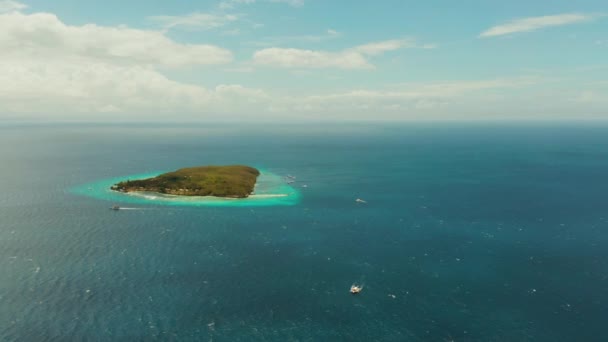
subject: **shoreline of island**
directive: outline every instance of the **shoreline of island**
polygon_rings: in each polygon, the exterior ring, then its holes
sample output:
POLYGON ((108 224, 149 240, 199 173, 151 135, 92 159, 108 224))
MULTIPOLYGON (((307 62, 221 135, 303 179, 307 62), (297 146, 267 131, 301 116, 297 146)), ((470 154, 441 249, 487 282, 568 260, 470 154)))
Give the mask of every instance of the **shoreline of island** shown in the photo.
POLYGON ((159 170, 136 174, 118 176, 81 184, 70 189, 71 193, 106 201, 116 205, 126 204, 133 205, 183 206, 188 207, 248 207, 281 206, 291 206, 299 204, 302 198, 301 192, 285 181, 284 177, 265 169, 256 167, 261 173, 257 180, 254 193, 247 198, 234 199, 218 197, 175 196, 156 193, 124 193, 110 190, 111 186, 128 179, 145 179, 155 177, 167 171, 159 170))
POLYGON ((177 200, 187 201, 216 200, 242 200, 246 199, 251 200, 258 200, 289 197, 292 196, 288 193, 274 194, 256 194, 254 193, 245 198, 228 197, 208 196, 186 196, 178 195, 166 194, 155 192, 137 191, 123 192, 112 190, 111 191, 115 193, 134 197, 139 198, 149 199, 156 200, 154 199, 177 200))
POLYGON ((119 182, 111 186, 110 190, 120 193, 128 194, 133 193, 152 193, 167 196, 177 196, 186 198, 201 197, 211 197, 231 199, 241 199, 248 198, 253 195, 258 178, 261 173, 258 169, 249 166, 239 165, 231 165, 229 166, 201 166, 184 168, 158 175, 147 179, 129 180, 119 182))

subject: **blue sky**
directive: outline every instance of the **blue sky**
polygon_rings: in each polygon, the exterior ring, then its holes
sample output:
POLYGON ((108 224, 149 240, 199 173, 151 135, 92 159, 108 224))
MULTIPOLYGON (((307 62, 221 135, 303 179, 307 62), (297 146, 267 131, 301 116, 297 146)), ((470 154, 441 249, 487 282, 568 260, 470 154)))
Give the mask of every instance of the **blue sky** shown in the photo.
POLYGON ((29 1, 0 0, 0 47, 4 52, 0 58, 0 118, 98 120, 102 118, 127 118, 131 120, 221 120, 225 119, 312 120, 560 119, 603 119, 608 113, 608 4, 604 1, 372 1, 284 0, 159 1, 77 1, 73 0, 29 1))

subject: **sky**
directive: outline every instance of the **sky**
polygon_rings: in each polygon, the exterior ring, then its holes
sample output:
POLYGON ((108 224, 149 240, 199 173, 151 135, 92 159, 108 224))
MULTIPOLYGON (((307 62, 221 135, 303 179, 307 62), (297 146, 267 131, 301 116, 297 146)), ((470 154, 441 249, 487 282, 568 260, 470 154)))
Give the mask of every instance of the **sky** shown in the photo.
POLYGON ((387 120, 523 120, 608 119, 608 3, 604 0, 503 1, 307 0, 226 0, 206 1, 112 0, 98 1, 76 0, 0 0, 0 120, 154 121, 211 121, 250 120, 254 121, 387 120))

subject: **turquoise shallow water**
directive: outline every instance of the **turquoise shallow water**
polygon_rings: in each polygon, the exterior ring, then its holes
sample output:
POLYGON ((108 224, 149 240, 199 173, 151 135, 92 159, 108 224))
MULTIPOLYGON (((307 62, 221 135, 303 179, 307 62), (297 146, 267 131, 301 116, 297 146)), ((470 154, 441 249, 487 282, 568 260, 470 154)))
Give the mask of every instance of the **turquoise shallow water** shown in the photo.
POLYGON ((76 187, 70 190, 74 193, 116 203, 127 203, 149 205, 195 206, 215 206, 234 207, 257 206, 271 206, 294 205, 299 202, 300 194, 296 189, 286 183, 285 178, 271 173, 265 170, 260 170, 261 174, 258 178, 253 195, 245 199, 231 199, 212 197, 190 197, 165 195, 154 193, 137 193, 125 194, 110 190, 111 186, 125 180, 131 180, 151 178, 168 171, 132 175, 101 180, 76 187))
POLYGON ((305 126, 253 125, 0 125, 0 341, 562 341, 604 341, 608 296, 608 126, 600 123, 520 124, 376 124, 305 126), (242 164, 258 166, 269 174, 298 176, 293 188, 298 194, 280 205, 216 206, 173 205, 107 192, 110 183, 125 177, 204 164, 242 164), (354 297, 347 292, 354 281, 366 286, 362 294, 354 297), (107 210, 114 203, 139 210, 107 210), (367 204, 354 202, 361 197, 367 204))

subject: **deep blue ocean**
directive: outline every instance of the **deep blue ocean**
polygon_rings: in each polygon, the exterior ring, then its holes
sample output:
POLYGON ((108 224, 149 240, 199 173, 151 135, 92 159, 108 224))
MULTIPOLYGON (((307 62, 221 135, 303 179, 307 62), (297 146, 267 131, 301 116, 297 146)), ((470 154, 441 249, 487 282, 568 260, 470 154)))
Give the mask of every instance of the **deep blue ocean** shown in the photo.
POLYGON ((584 123, 467 123, 337 124, 318 125, 172 124, 0 124, 0 341, 545 341, 606 341, 608 313, 608 124, 584 123), (136 210, 108 210, 115 203, 77 194, 73 188, 102 179, 209 164, 248 164, 282 175, 293 174, 302 197, 296 205, 248 207, 199 207, 135 204, 136 210), (364 291, 355 297, 348 292, 352 283, 364 284, 364 291), (368 204, 354 202, 359 197, 368 204))

